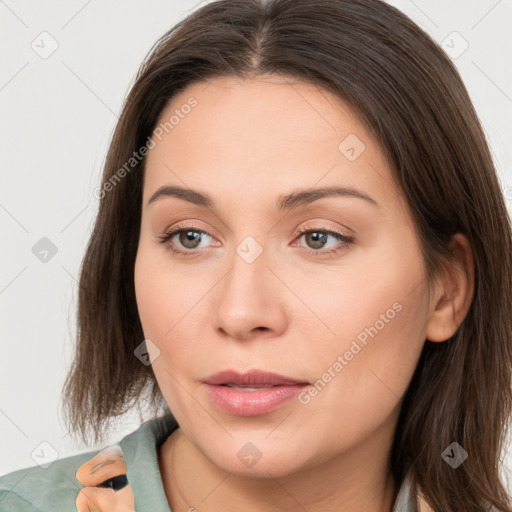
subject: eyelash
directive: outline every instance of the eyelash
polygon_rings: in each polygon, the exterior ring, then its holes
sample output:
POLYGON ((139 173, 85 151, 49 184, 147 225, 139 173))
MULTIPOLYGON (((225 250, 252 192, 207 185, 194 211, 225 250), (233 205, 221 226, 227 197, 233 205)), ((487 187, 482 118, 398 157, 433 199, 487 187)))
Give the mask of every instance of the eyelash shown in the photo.
MULTIPOLYGON (((331 230, 322 227, 313 229, 309 228, 304 228, 298 231, 296 238, 298 238, 307 233, 321 233, 333 236, 344 244, 336 248, 327 250, 315 250, 302 247, 310 254, 319 257, 329 255, 333 255, 348 247, 354 242, 353 238, 331 230)), ((196 249, 182 250, 175 248, 172 244, 168 243, 175 235, 180 233, 183 231, 191 231, 203 235, 212 236, 203 230, 195 228, 191 226, 181 225, 176 225, 173 230, 157 237, 160 244, 167 244, 172 253, 179 255, 190 256, 198 253, 196 249)))

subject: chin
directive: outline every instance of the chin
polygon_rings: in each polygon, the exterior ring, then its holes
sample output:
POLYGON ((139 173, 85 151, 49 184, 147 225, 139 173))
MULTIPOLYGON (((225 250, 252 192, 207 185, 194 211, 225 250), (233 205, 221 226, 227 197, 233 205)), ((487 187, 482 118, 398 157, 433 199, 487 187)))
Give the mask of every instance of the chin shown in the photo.
MULTIPOLYGON (((216 444, 213 452, 210 445, 207 450, 202 450, 203 455, 208 458, 210 462, 223 471, 244 477, 263 478, 273 477, 278 478, 292 474, 303 469, 307 464, 306 460, 299 461, 297 455, 302 447, 295 447, 291 444, 279 440, 272 442, 262 439, 258 441, 255 435, 254 441, 250 441, 251 435, 237 437, 225 443, 216 444)), ((305 456, 304 452, 301 458, 305 456)))

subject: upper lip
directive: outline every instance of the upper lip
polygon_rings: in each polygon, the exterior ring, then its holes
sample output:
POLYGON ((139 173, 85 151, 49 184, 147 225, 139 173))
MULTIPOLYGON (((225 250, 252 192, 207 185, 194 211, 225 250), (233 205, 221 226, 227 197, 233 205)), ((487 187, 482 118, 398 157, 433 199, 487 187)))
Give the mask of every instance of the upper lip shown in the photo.
POLYGON ((305 381, 288 377, 274 373, 256 369, 243 373, 233 370, 226 370, 213 374, 204 380, 205 383, 213 385, 225 385, 229 384, 251 386, 269 386, 286 385, 309 384, 305 381))

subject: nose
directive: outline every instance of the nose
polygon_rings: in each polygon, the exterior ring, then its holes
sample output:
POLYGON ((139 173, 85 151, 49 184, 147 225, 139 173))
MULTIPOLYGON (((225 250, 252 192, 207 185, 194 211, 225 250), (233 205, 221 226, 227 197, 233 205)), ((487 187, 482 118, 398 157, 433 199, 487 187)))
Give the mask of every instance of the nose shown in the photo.
POLYGON ((254 246, 245 246, 241 244, 238 248, 240 252, 234 251, 231 260, 231 268, 219 284, 214 297, 216 326, 223 336, 241 341, 248 340, 257 337, 269 338, 279 336, 286 328, 287 319, 286 306, 287 289, 281 280, 277 277, 275 267, 269 252, 264 249, 253 261, 244 250, 248 247, 251 251, 255 250, 254 246))

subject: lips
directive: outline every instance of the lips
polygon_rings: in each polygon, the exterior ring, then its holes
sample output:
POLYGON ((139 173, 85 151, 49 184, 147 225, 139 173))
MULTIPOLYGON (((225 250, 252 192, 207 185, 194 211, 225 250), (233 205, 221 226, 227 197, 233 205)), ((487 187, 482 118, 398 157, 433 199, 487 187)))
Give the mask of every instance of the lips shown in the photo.
POLYGON ((310 384, 305 381, 259 370, 252 370, 243 374, 233 370, 226 370, 210 376, 204 382, 208 394, 213 403, 223 411, 235 416, 255 416, 269 413, 283 406, 310 384))
POLYGON ((275 373, 267 372, 260 370, 251 370, 245 373, 239 373, 233 370, 225 370, 210 376, 204 381, 208 384, 215 385, 227 385, 250 387, 262 387, 279 386, 305 384, 309 384, 307 381, 295 379, 280 375, 275 373))

